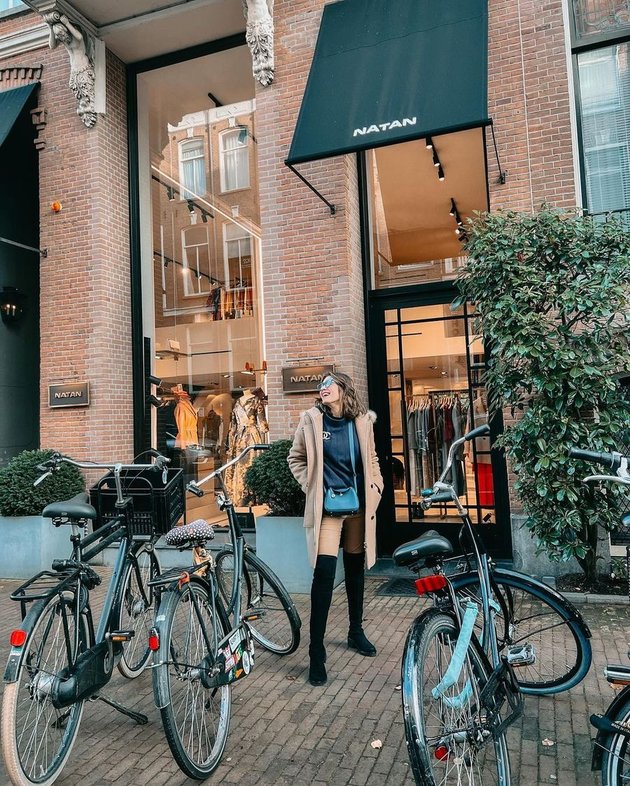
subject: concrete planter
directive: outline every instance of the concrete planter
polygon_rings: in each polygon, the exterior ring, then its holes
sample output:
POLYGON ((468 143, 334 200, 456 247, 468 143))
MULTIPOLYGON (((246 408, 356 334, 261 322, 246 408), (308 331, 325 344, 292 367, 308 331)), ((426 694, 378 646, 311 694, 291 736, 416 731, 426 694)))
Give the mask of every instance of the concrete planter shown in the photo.
POLYGON ((51 519, 40 516, 24 516, 10 517, 0 516, 0 541, 2 545, 0 552, 0 578, 15 579, 26 579, 41 571, 50 569, 53 559, 69 557, 71 550, 70 536, 71 530, 70 526, 53 527, 51 519))
MULTIPOLYGON (((256 553, 279 577, 289 593, 310 593, 313 571, 309 560, 302 517, 284 517, 263 516, 256 518, 256 553)), ((338 559, 335 581, 335 587, 344 580, 342 559, 338 559)))
MULTIPOLYGON (((553 562, 544 553, 536 554, 537 542, 531 531, 526 526, 527 516, 521 515, 512 515, 513 562, 515 570, 537 577, 557 577, 571 573, 582 573, 578 562, 574 559, 564 562, 553 562)), ((599 535, 600 541, 598 551, 602 558, 598 564, 598 568, 602 569, 610 563, 610 541, 607 533, 601 528, 599 535)))

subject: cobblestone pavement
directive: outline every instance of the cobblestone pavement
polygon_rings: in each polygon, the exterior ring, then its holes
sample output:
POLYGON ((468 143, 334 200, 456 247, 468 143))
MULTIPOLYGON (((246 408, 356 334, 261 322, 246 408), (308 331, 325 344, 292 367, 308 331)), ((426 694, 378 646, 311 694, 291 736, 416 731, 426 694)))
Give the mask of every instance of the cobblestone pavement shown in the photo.
MULTIPOLYGON (((380 597, 374 594, 382 579, 368 579, 365 627, 379 649, 377 658, 364 658, 347 650, 345 640, 347 622, 344 587, 335 592, 328 635, 328 685, 314 689, 307 684, 308 597, 295 596, 303 621, 303 640, 296 654, 283 658, 259 651, 256 667, 249 677, 233 686, 232 726, 223 762, 207 783, 282 786, 309 784, 313 786, 414 786, 406 754, 400 703, 400 658, 408 626, 422 607, 418 598, 380 597), (383 747, 375 750, 369 743, 380 739, 383 747)), ((601 675, 605 661, 624 663, 630 639, 630 616, 626 605, 587 605, 582 608, 593 633, 594 665, 585 681, 569 693, 546 699, 526 698, 525 715, 509 732, 514 785, 592 786, 599 781, 590 769, 591 745, 588 715, 604 710, 614 693, 601 675), (542 746, 543 739, 554 741, 554 746, 542 746)), ((182 775, 171 757, 153 701, 150 671, 131 683, 116 674, 106 694, 149 715, 149 725, 139 726, 100 702, 87 704, 78 738, 65 771, 57 782, 61 786, 145 786, 181 786, 194 783, 182 775)), ((18 607, 7 598, 15 583, 0 580, 1 660, 4 665, 8 649, 8 633, 18 620, 18 607)), ((4 768, 0 763, 0 785, 10 784, 4 768)))

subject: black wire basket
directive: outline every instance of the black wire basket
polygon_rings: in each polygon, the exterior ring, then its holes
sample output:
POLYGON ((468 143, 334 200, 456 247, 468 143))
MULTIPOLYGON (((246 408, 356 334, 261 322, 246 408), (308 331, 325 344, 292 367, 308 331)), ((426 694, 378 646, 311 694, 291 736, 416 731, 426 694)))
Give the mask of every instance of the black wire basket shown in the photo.
MULTIPOLYGON (((128 525, 128 530, 131 537, 147 538, 156 535, 163 535, 176 525, 183 516, 185 523, 185 491, 183 470, 168 468, 166 482, 164 484, 162 471, 143 470, 128 468, 121 471, 121 477, 123 496, 133 498, 133 509, 128 525)), ((115 505, 117 496, 114 473, 110 472, 102 478, 90 490, 90 502, 98 513, 94 525, 95 530, 105 525, 118 514, 115 505)))

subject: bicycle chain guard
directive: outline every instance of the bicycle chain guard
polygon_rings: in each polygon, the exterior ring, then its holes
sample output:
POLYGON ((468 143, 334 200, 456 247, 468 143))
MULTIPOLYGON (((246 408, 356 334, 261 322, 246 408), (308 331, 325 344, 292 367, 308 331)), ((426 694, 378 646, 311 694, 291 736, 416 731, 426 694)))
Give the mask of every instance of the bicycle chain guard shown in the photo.
POLYGON ((504 656, 500 665, 494 669, 480 694, 480 704, 486 711, 488 715, 489 727, 495 740, 513 723, 519 718, 523 711, 524 701, 512 668, 504 656), (506 702, 510 711, 501 721, 500 714, 501 710, 506 702))

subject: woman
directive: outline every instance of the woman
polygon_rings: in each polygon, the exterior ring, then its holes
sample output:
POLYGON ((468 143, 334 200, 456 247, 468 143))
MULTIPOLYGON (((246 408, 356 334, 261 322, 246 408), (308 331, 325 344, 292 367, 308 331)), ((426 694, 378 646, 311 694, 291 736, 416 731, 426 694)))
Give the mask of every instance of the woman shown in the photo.
POLYGON ((339 546, 343 540, 343 555, 349 614, 348 646, 365 656, 376 656, 376 649, 366 637, 362 627, 364 586, 364 569, 374 564, 376 556, 376 512, 382 493, 383 483, 374 445, 373 425, 375 414, 365 409, 359 400, 352 379, 344 373, 330 373, 320 384, 320 401, 301 416, 288 459, 290 469, 306 495, 304 524, 311 563, 314 567, 311 598, 309 683, 315 686, 326 684, 324 637, 331 600, 339 546), (328 489, 346 489, 353 486, 357 490, 359 507, 356 512, 344 515, 330 515, 326 510, 325 494, 328 489))

